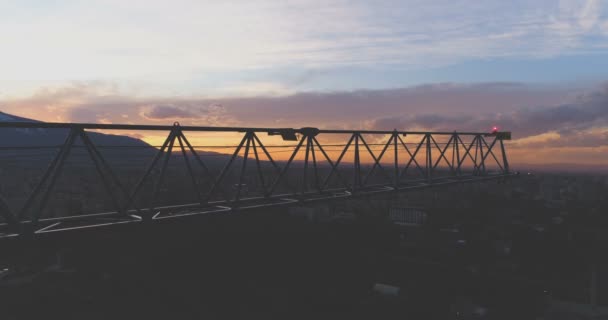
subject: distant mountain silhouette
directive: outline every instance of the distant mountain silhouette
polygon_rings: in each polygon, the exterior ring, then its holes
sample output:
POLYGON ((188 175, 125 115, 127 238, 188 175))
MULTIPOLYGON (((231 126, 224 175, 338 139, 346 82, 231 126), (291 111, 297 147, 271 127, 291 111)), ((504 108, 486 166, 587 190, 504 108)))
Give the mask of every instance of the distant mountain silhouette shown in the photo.
MULTIPOLYGON (((46 147, 59 147, 64 143, 68 134, 69 129, 25 128, 12 128, 0 128, 0 150, 5 149, 0 155, 0 163, 4 155, 11 154, 25 160, 34 166, 45 165, 48 161, 48 155, 38 156, 32 154, 39 154, 34 150, 16 150, 11 148, 46 147), (35 160, 41 160, 43 164, 38 164, 35 160)), ((94 144, 108 160, 126 162, 147 157, 151 159, 158 151, 157 148, 139 139, 123 135, 116 135, 87 131, 88 135, 94 144)), ((226 163, 231 155, 209 151, 197 150, 198 155, 203 158, 206 164, 212 167, 220 167, 226 163)), ((0 111, 0 122, 24 122, 43 123, 40 121, 21 117, 5 113, 0 111)), ((178 146, 174 146, 171 158, 182 158, 183 156, 178 146)), ((71 154, 82 154, 86 153, 84 148, 73 149, 71 154)), ((75 146, 83 146, 82 142, 78 137, 75 142, 75 146)), ((81 158, 88 162, 88 158, 81 158)), ((242 158, 238 157, 237 162, 242 158)))
MULTIPOLYGON (((43 146, 50 146, 63 144, 67 136, 68 129, 25 128, 0 128, 0 147, 20 147, 43 146)), ((113 145, 143 147, 152 147, 144 141, 129 136, 106 134, 94 132, 87 132, 94 144, 99 145, 113 145)), ((34 120, 0 112, 0 122, 31 122, 40 123, 41 121, 34 120)), ((81 144, 78 138, 77 144, 81 144)))

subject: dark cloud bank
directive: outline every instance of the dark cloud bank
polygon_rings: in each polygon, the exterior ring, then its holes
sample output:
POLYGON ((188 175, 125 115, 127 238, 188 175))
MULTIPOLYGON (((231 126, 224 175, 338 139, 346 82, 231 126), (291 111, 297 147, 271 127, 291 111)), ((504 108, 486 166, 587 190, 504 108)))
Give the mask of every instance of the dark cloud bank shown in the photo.
POLYGON ((608 85, 605 85, 592 92, 579 95, 570 102, 553 106, 529 106, 516 108, 510 111, 494 113, 477 113, 466 115, 461 113, 456 115, 423 113, 410 115, 404 114, 378 118, 370 122, 370 127, 376 129, 419 127, 434 130, 479 130, 496 125, 507 130, 513 131, 516 138, 523 138, 550 132, 556 132, 566 140, 578 145, 583 144, 594 146, 604 145, 608 143, 606 134, 583 137, 585 132, 593 128, 608 128, 608 85))
MULTIPOLYGON (((496 125, 502 129, 513 131, 514 138, 523 138, 551 132, 557 132, 562 138, 551 143, 562 145, 599 146, 607 144, 606 133, 589 133, 590 128, 608 128, 608 83, 582 93, 565 87, 537 87, 514 83, 486 83, 469 85, 453 84, 440 84, 398 89, 378 90, 361 90, 348 92, 304 93, 279 97, 261 97, 206 99, 173 99, 141 101, 117 101, 147 121, 168 122, 176 120, 206 125, 281 126, 309 126, 347 128, 388 129, 420 129, 450 131, 485 131, 496 125)), ((98 114, 107 115, 108 103, 96 106, 93 100, 89 105, 73 109, 72 115, 99 110, 98 114)))

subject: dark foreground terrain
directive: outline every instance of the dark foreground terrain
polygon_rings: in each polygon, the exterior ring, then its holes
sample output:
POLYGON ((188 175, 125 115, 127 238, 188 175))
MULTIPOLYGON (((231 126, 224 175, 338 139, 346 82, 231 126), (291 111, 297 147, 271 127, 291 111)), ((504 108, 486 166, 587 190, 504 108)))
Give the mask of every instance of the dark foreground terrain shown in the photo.
POLYGON ((320 204, 316 207, 274 208, 163 220, 152 223, 129 224, 91 230, 41 234, 35 240, 13 239, 0 241, 0 319, 426 319, 605 319, 608 304, 607 203, 605 196, 608 185, 606 177, 582 175, 542 175, 526 174, 513 180, 452 186, 373 198, 363 198, 320 204), (420 225, 404 226, 391 218, 392 209, 428 212, 428 219, 420 225))
POLYGON ((455 261, 433 262, 412 253, 405 254, 398 246, 398 235, 390 226, 380 222, 352 222, 312 223, 282 214, 277 210, 273 212, 224 215, 171 224, 129 227, 109 233, 101 231, 80 236, 75 233, 50 237, 15 248, 9 263, 12 267, 10 279, 4 279, 0 292, 2 319, 221 319, 404 319, 460 319, 465 318, 532 319, 542 311, 544 301, 542 289, 530 284, 490 275, 473 275, 455 261), (383 294, 373 288, 378 282, 401 288, 396 295, 388 291, 383 294), (59 252, 55 255, 46 256, 40 252, 59 252))

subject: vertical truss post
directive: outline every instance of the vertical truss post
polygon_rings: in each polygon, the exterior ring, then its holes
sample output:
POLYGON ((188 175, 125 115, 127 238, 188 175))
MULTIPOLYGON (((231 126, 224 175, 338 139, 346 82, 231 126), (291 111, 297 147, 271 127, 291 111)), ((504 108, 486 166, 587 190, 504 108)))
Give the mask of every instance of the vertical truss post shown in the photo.
POLYGON ((479 135, 476 135, 474 139, 475 153, 474 160, 474 170, 473 168, 474 175, 478 175, 479 173, 478 157, 479 149, 479 135))
POLYGON ((311 140, 309 136, 306 136, 306 146, 304 164, 303 175, 302 179, 303 178, 300 191, 301 195, 305 195, 307 188, 308 190, 308 180, 307 182, 308 174, 308 168, 309 156, 311 144, 311 140))
POLYGON ((433 164, 432 163, 431 142, 431 135, 432 134, 428 133, 425 135, 426 143, 426 173, 427 183, 432 183, 432 168, 433 164))
POLYGON ((456 176, 460 176, 461 172, 460 165, 458 165, 458 163, 460 159, 460 150, 459 145, 460 147, 459 140, 460 140, 458 135, 455 130, 453 137, 453 146, 452 163, 453 167, 457 166, 456 172, 456 176))
POLYGON ((177 137, 178 142, 181 150, 188 173, 191 179, 192 185, 195 189, 195 194, 199 202, 199 206, 203 206, 203 199, 199 185, 197 181, 191 165, 190 163, 189 156, 186 151, 182 138, 183 132, 180 131, 178 136, 177 137))
POLYGON ((485 161, 486 155, 484 155, 484 152, 483 145, 485 142, 483 136, 479 135, 478 137, 479 149, 481 161, 480 162, 481 175, 485 175, 486 171, 485 161))
POLYGON ((355 137, 354 144, 355 142, 354 159, 354 190, 357 191, 361 187, 360 166, 360 162, 359 141, 359 133, 357 132, 353 134, 355 135, 355 137))
POLYGON ((508 162, 504 145, 503 140, 504 139, 500 139, 500 144, 503 161, 503 166, 504 170, 503 170, 505 174, 509 174, 509 166, 508 162))
POLYGON ((264 174, 262 170, 261 164, 255 141, 257 137, 256 138, 255 132, 252 132, 251 143, 255 158, 256 162, 256 166, 260 183, 262 187, 263 195, 266 199, 269 196, 267 192, 264 176, 264 174))
POLYGON ((155 207, 155 203, 158 198, 163 180, 166 173, 169 161, 171 157, 175 141, 178 134, 181 130, 176 123, 170 133, 169 146, 168 144, 167 152, 164 157, 159 176, 155 184, 153 194, 150 200, 149 214, 144 216, 145 219, 150 219, 154 215, 155 207))
POLYGON ((303 139, 306 139, 306 147, 304 163, 303 178, 301 188, 301 193, 302 197, 309 189, 308 180, 308 170, 310 158, 312 157, 314 176, 315 174, 315 184, 317 191, 321 192, 321 189, 319 185, 318 172, 314 147, 315 136, 318 135, 319 131, 317 128, 312 128, 308 127, 306 128, 302 128, 301 131, 303 135, 303 139))
POLYGON ((314 146, 314 137, 310 137, 310 149, 312 156, 313 164, 313 168, 315 180, 315 187, 319 193, 323 193, 319 183, 319 176, 317 163, 315 151, 314 146))
POLYGON ((243 180, 246 173, 247 162, 249 155, 250 146, 253 139, 252 138, 252 131, 247 131, 246 136, 246 144, 243 158, 237 187, 237 191, 235 196, 235 200, 234 200, 238 207, 238 202, 239 202, 242 190, 243 180))
MULTIPOLYGON (((398 134, 396 128, 391 136, 391 138, 393 143, 394 153, 394 186, 395 190, 397 190, 399 185, 399 172, 398 151, 398 134)), ((391 142, 390 139, 389 142, 391 142)))

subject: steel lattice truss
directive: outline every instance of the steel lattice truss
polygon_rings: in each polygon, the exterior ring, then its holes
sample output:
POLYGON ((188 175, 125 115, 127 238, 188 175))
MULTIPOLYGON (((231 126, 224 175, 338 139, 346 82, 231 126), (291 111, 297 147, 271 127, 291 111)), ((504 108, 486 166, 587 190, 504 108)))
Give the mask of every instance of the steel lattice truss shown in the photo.
POLYGON ((220 212, 325 200, 408 190, 457 183, 501 178, 511 175, 503 141, 510 139, 510 132, 426 132, 386 131, 321 130, 314 128, 288 129, 179 126, 178 122, 172 126, 12 122, 0 124, 0 128, 45 129, 62 129, 68 132, 65 140, 18 212, 11 212, 6 204, 0 201, 0 213, 4 220, 0 236, 9 237, 21 234, 36 234, 110 225, 160 220, 220 212), (105 190, 110 197, 114 210, 109 212, 52 217, 42 216, 67 160, 75 148, 87 154, 105 190), (154 150, 155 154, 143 173, 134 184, 128 186, 92 140, 90 130, 147 130, 168 132, 163 144, 154 150), (225 163, 221 169, 215 170, 206 163, 202 151, 191 143, 188 136, 197 132, 221 132, 242 134, 242 138, 231 153, 224 155, 225 163), (180 157, 188 181, 181 181, 196 193, 196 202, 182 204, 158 203, 159 196, 163 191, 163 181, 168 178, 170 158, 180 157), (280 136, 283 140, 295 143, 283 159, 278 159, 262 141, 261 134, 280 136), (256 180, 256 191, 252 193, 246 181, 256 180), (340 149, 335 151, 336 141, 341 139, 340 149), (153 188, 145 188, 146 183, 153 183, 153 188), (332 153, 327 149, 333 145, 332 153), (329 142, 321 142, 323 137, 329 142))

